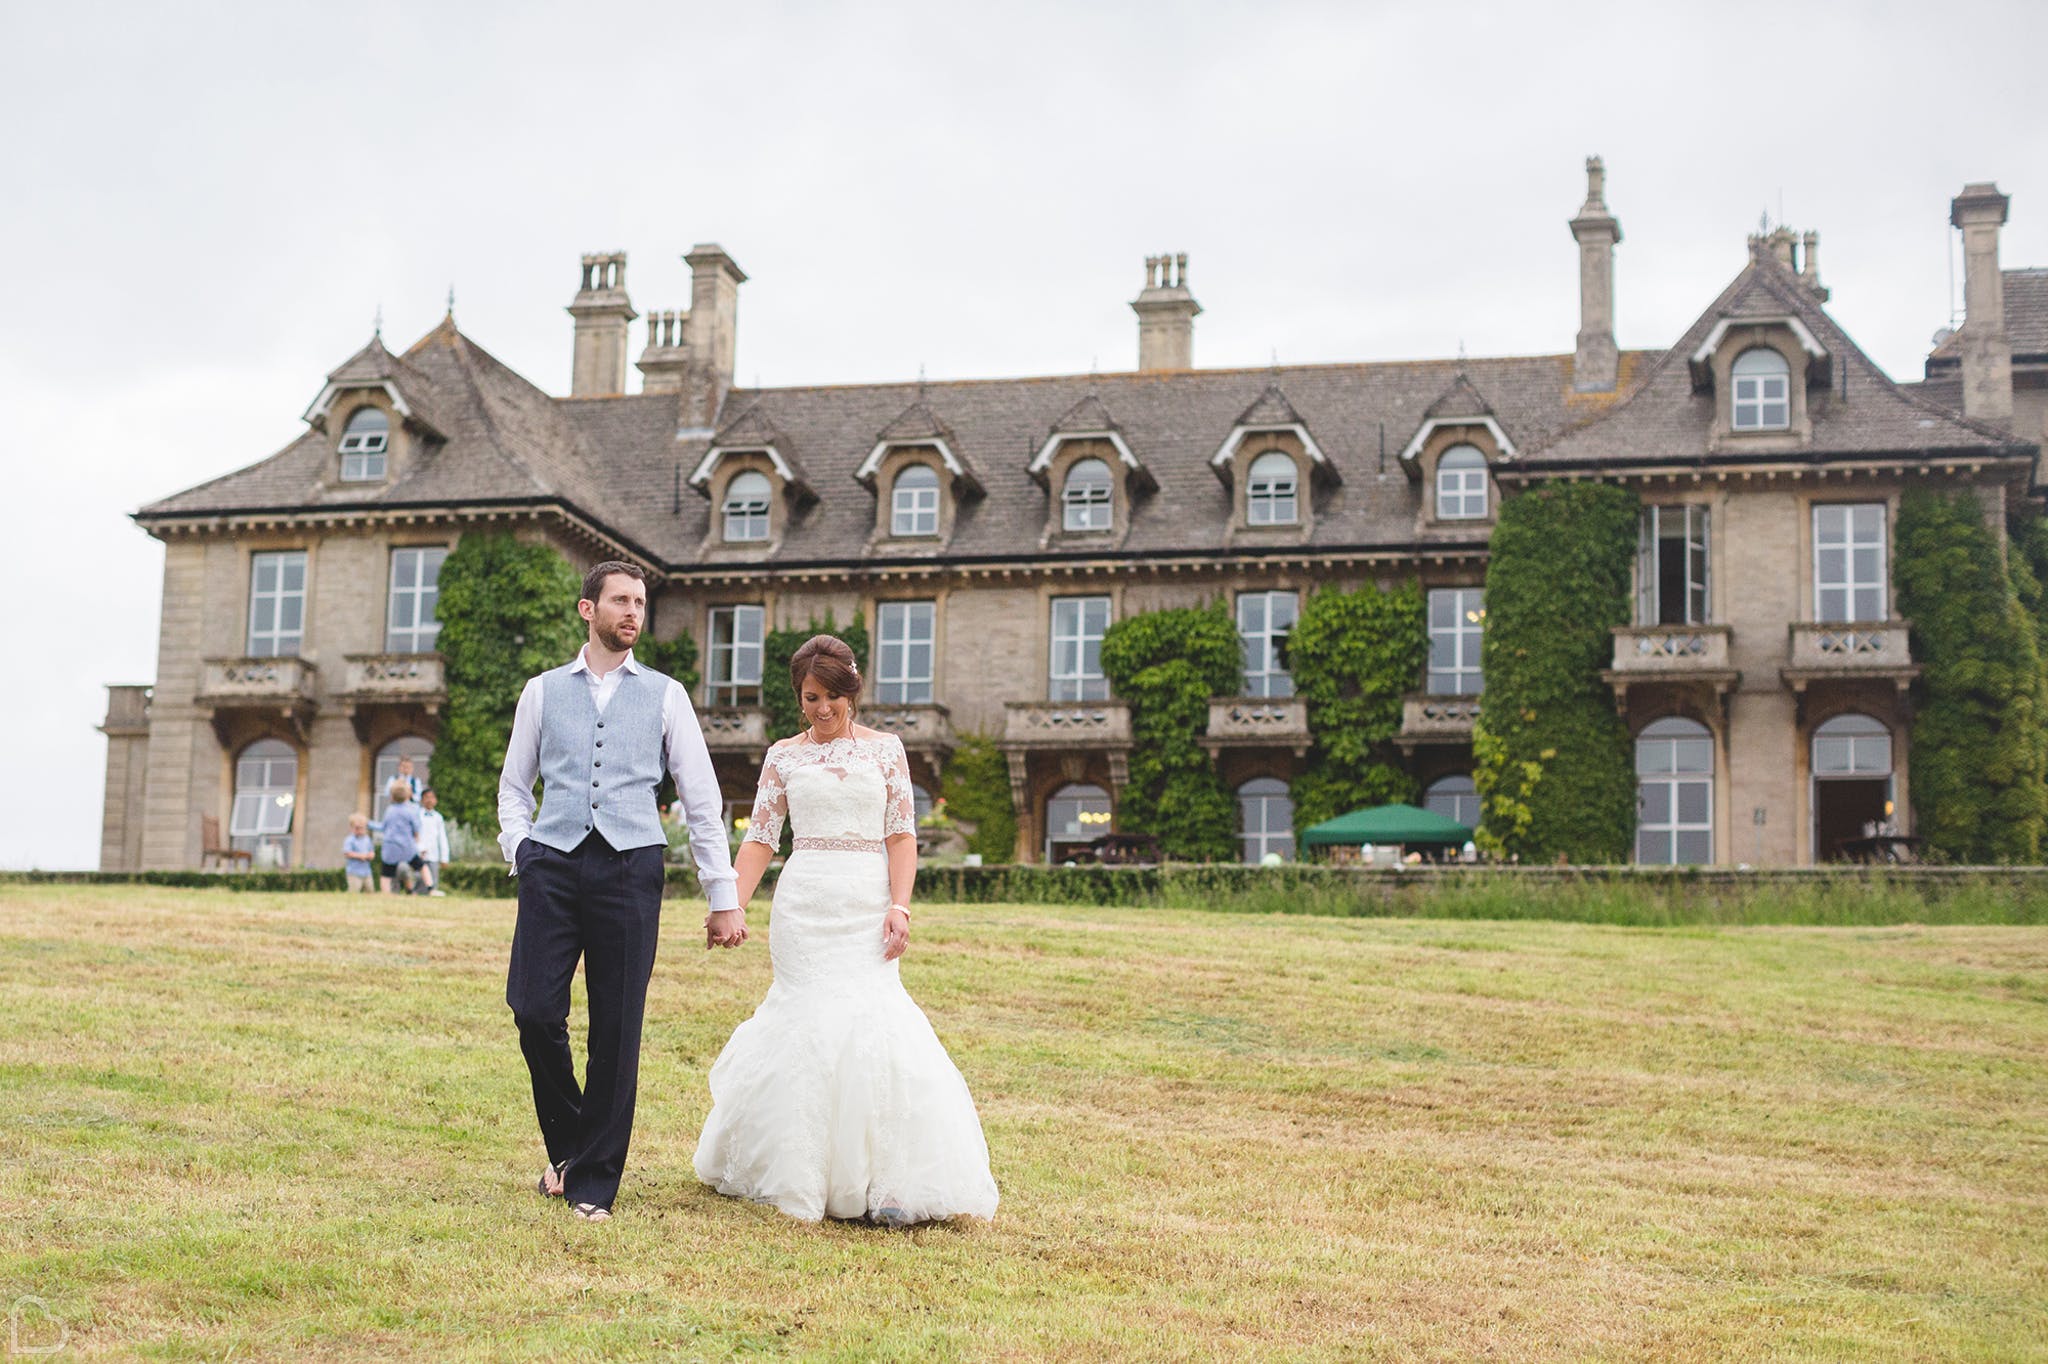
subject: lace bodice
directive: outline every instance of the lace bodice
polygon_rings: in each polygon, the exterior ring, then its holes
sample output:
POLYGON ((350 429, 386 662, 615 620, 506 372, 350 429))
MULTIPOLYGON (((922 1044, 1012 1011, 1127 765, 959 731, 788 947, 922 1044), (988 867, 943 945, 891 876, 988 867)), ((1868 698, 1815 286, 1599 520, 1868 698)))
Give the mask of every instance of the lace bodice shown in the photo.
POLYGON ((785 818, 793 818, 796 831, 803 836, 876 840, 916 831, 915 807, 907 757, 900 739, 893 734, 877 733, 838 738, 821 745, 802 735, 775 743, 767 754, 745 840, 778 847, 785 818))

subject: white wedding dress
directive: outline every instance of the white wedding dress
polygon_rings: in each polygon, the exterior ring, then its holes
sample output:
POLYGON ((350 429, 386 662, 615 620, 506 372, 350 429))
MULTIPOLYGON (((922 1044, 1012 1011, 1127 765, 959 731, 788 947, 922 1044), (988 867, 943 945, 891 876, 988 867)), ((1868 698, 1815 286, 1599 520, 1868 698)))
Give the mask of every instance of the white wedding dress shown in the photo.
POLYGON ((903 746, 894 735, 874 733, 816 744, 804 737, 778 742, 768 753, 746 839, 777 846, 785 815, 794 820, 794 850, 775 885, 769 934, 774 983, 752 1017, 738 1026, 709 1073, 713 1105, 695 1154, 695 1172, 722 1193, 767 1202, 800 1219, 871 1217, 892 1223, 993 1215, 999 1199, 980 1122, 967 1086, 920 1009, 902 987, 898 962, 883 959, 883 924, 890 899, 884 837, 915 830, 912 789, 903 746))

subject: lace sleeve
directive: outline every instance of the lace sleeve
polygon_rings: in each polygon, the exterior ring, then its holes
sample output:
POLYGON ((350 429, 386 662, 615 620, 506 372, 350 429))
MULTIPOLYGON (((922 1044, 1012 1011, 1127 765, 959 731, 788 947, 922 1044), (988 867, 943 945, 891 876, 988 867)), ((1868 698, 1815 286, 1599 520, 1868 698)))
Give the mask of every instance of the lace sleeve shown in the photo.
POLYGON ((779 845, 783 827, 788 811, 787 793, 781 772, 775 762, 775 754, 772 748, 764 762, 754 805, 743 841, 765 843, 773 850, 779 845))
POLYGON ((884 827, 884 838, 902 834, 916 834, 916 820, 914 794, 905 750, 899 737, 891 735, 885 749, 884 759, 887 764, 884 827))

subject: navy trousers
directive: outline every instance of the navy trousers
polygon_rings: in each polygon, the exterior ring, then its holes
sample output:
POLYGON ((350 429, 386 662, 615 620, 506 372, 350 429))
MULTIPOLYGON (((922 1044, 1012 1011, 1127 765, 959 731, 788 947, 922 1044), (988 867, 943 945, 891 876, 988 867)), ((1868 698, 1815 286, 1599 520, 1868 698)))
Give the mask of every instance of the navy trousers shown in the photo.
POLYGON ((637 1091, 638 1065, 646 993, 656 954, 665 851, 660 845, 618 851, 594 831, 572 852, 563 852, 529 838, 517 849, 518 907, 506 992, 529 1069, 537 1117, 550 1163, 568 1162, 565 1178, 568 1202, 611 1207, 618 1192, 629 1144, 637 1091), (579 957, 584 961, 589 1016, 584 1082, 578 1086, 568 1036, 571 983, 579 957))

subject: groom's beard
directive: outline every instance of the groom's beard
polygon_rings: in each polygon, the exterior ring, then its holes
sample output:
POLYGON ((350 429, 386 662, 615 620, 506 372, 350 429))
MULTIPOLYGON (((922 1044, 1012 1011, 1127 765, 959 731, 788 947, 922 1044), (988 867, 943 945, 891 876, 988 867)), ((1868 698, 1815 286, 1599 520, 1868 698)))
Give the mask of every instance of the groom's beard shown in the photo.
MULTIPOLYGON (((633 640, 625 637, 620 631, 610 628, 603 624, 593 622, 593 628, 600 643, 608 650, 622 653, 630 651, 633 640)), ((637 639, 637 627, 634 632, 634 638, 637 639)))

